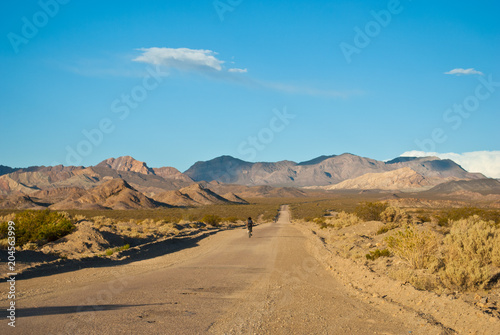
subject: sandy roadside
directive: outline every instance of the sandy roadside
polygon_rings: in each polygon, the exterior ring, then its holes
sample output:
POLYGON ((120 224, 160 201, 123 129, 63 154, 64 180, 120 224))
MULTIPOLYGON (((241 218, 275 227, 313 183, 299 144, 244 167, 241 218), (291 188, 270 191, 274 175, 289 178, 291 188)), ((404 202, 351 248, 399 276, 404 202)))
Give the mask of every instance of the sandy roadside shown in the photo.
POLYGON ((439 296, 432 292, 420 291, 408 284, 400 283, 386 276, 382 276, 359 264, 350 259, 343 258, 329 246, 304 224, 298 222, 294 225, 307 236, 309 241, 308 250, 337 278, 342 281, 345 286, 350 288, 361 299, 368 301, 379 308, 410 317, 418 318, 441 328, 442 334, 488 334, 495 335, 500 333, 500 320, 482 312, 464 301, 447 296, 439 296))

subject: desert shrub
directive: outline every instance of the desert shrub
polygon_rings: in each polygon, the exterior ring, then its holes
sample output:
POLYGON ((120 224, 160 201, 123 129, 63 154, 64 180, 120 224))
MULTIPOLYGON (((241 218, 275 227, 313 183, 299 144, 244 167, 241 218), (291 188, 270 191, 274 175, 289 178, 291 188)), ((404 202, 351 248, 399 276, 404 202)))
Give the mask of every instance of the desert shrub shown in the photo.
POLYGON ((389 204, 378 202, 362 202, 355 208, 354 213, 361 219, 365 221, 377 221, 381 220, 380 214, 385 211, 389 204))
POLYGON ((315 223, 319 226, 320 229, 324 229, 328 227, 329 226, 326 222, 326 221, 325 217, 317 217, 319 218, 314 218, 310 220, 315 223))
POLYGON ((479 208, 473 207, 463 207, 461 208, 457 208, 445 210, 441 211, 436 217, 440 226, 449 226, 452 221, 456 221, 468 218, 472 216, 477 216, 485 221, 493 221, 498 225, 500 222, 500 211, 496 210, 487 210, 479 208))
POLYGON ((78 214, 74 216, 74 220, 77 222, 87 220, 87 217, 83 215, 78 214))
POLYGON ((380 214, 380 218, 382 222, 388 223, 407 224, 411 222, 411 217, 405 210, 398 207, 395 207, 389 206, 381 213, 380 214))
POLYGON ((491 261, 492 259, 492 264, 496 266, 496 267, 500 267, 500 233, 497 229, 496 234, 496 236, 493 242, 494 247, 492 251, 492 256, 491 261))
POLYGON ((342 211, 338 213, 336 217, 330 221, 333 226, 337 228, 342 228, 354 225, 361 223, 361 221, 359 217, 358 216, 354 214, 348 213, 342 211))
POLYGON ((435 255, 438 244, 438 238, 434 233, 428 230, 419 230, 415 225, 409 225, 404 230, 400 230, 385 238, 390 250, 409 264, 412 269, 421 269, 430 268, 436 259, 435 255))
MULTIPOLYGON (((13 220, 15 222, 16 234, 16 245, 21 246, 30 242, 42 244, 56 240, 72 232, 75 228, 75 226, 71 220, 66 215, 48 210, 39 211, 29 210, 17 213, 13 220)), ((0 239, 6 238, 8 233, 7 226, 7 222, 0 223, 0 239)))
POLYGON ((107 226, 111 226, 114 224, 114 220, 113 219, 102 216, 96 216, 91 219, 97 227, 107 226))
POLYGON ((201 221, 208 225, 212 226, 213 227, 218 227, 222 219, 218 216, 209 214, 204 216, 201 221))
POLYGON ((496 244, 498 241, 499 230, 495 228, 493 221, 487 222, 481 219, 476 215, 471 217, 453 222, 449 233, 443 241, 444 245, 445 255, 444 259, 445 267, 441 272, 441 280, 446 287, 456 290, 469 290, 482 287, 486 284, 491 277, 489 266, 492 263, 499 251, 500 245, 496 244))
POLYGON ((377 249, 373 251, 371 251, 367 254, 366 255, 366 259, 371 260, 375 260, 381 257, 389 257, 390 255, 390 251, 387 249, 379 250, 381 249, 377 249))
POLYGON ((438 276, 429 273, 425 270, 421 269, 413 269, 405 267, 401 267, 394 269, 390 270, 388 274, 391 278, 398 280, 402 282, 408 282, 414 287, 419 290, 433 291, 442 293, 442 288, 438 276))
POLYGON ((112 255, 116 252, 119 252, 124 250, 128 250, 130 248, 130 244, 125 244, 124 246, 106 249, 105 253, 107 256, 111 256, 112 255))
POLYGON ((234 216, 230 216, 232 217, 226 217, 221 220, 223 221, 233 223, 235 223, 239 221, 238 217, 234 216))
POLYGON ((420 221, 422 223, 427 222, 431 222, 432 220, 431 216, 427 213, 426 213, 421 210, 417 211, 417 212, 415 216, 416 220, 420 221))
POLYGON ((378 235, 386 233, 389 231, 400 227, 400 225, 396 223, 386 223, 388 224, 384 224, 377 230, 376 234, 378 235))

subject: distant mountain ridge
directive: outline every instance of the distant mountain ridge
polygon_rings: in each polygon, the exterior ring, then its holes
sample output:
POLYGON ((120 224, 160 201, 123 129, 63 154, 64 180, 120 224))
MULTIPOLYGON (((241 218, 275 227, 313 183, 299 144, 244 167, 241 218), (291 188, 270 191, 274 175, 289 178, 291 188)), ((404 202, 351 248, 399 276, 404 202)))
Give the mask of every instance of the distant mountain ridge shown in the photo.
POLYGON ((289 187, 325 186, 337 184, 343 181, 356 178, 368 173, 382 173, 407 167, 436 184, 452 179, 471 179, 486 178, 482 175, 468 172, 451 160, 443 160, 436 157, 400 157, 389 162, 385 162, 349 154, 322 156, 305 162, 297 163, 290 161, 281 161, 273 163, 262 162, 256 163, 247 162, 228 156, 223 156, 204 162, 197 162, 183 173, 197 181, 216 181, 251 186, 262 185, 289 187))
POLYGON ((145 163, 128 156, 107 159, 94 166, 44 166, 12 169, 1 165, 0 188, 0 208, 40 208, 69 209, 73 208, 118 209, 153 208, 168 206, 198 206, 221 203, 246 203, 245 198, 262 197, 303 197, 307 195, 300 187, 312 187, 336 190, 341 189, 366 190, 415 190, 424 191, 434 187, 434 191, 464 190, 468 191, 496 189, 497 185, 480 174, 468 172, 451 160, 444 160, 434 157, 401 157, 385 162, 349 154, 320 156, 300 163, 286 160, 275 162, 249 162, 229 156, 221 156, 208 161, 197 162, 183 173, 172 167, 151 168, 145 163), (444 183, 461 181, 470 183, 447 184, 440 189, 435 187, 444 183))
POLYGON ((343 181, 337 184, 321 187, 327 190, 340 190, 344 189, 359 190, 375 189, 380 190, 418 190, 424 187, 428 187, 431 183, 429 180, 409 167, 404 167, 399 169, 378 173, 368 173, 361 176, 343 181))

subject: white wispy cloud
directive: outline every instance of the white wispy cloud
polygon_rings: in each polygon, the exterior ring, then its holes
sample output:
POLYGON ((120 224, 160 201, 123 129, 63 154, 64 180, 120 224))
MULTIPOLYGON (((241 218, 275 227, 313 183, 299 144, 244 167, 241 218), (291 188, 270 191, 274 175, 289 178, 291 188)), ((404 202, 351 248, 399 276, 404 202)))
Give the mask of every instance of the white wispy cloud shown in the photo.
MULTIPOLYGON (((313 96, 318 96, 330 98, 346 98, 355 95, 363 94, 362 92, 354 90, 348 91, 341 91, 315 88, 311 87, 302 87, 281 83, 263 81, 247 76, 239 76, 236 74, 247 73, 249 69, 233 67, 226 70, 224 67, 225 61, 218 58, 218 53, 211 50, 180 48, 150 47, 137 49, 142 54, 132 59, 133 61, 146 63, 158 66, 164 66, 168 68, 193 72, 208 77, 213 80, 221 80, 251 87, 257 87, 270 89, 290 94, 297 94, 313 96)), ((229 62, 231 65, 235 62, 229 62)))
POLYGON ((435 156, 444 159, 450 159, 460 165, 466 170, 470 172, 479 172, 488 177, 495 178, 500 178, 500 151, 482 151, 468 152, 460 154, 456 153, 439 153, 433 152, 411 151, 407 151, 400 156, 415 157, 435 156))
POLYGON ((459 75, 457 76, 464 75, 472 75, 476 74, 479 75, 483 75, 485 74, 480 71, 478 71, 473 68, 465 69, 461 68, 458 68, 445 72, 445 74, 454 75, 459 75))
POLYGON ((180 48, 175 48, 153 47, 151 48, 145 48, 137 49, 143 53, 134 59, 132 60, 134 61, 147 63, 155 65, 162 65, 170 68, 174 68, 182 70, 205 70, 209 69, 218 71, 222 71, 222 65, 224 61, 220 60, 216 57, 217 53, 211 50, 180 48))
POLYGON ((232 68, 228 69, 228 72, 235 73, 247 73, 248 71, 248 69, 247 68, 243 69, 237 68, 232 68))

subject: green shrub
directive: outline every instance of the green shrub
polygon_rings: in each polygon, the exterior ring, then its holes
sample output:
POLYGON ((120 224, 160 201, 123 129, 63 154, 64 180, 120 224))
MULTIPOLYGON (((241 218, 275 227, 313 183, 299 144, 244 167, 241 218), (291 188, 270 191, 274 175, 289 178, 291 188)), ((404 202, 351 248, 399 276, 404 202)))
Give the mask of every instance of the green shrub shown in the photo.
POLYGON ((354 213, 361 219, 365 221, 377 221, 381 220, 381 213, 385 211, 389 204, 378 202, 361 202, 355 209, 354 213))
POLYGON ((436 236, 433 232, 426 230, 420 230, 416 226, 411 225, 402 230, 397 232, 385 238, 390 250, 409 264, 412 269, 421 269, 430 268, 435 259, 436 259, 435 254, 437 250, 438 240, 436 236))
POLYGON ((213 227, 218 227, 221 221, 222 221, 221 217, 220 217, 216 215, 209 214, 204 216, 201 221, 208 225, 212 226, 213 227))
MULTIPOLYGON (((75 226, 68 216, 57 212, 53 212, 49 210, 38 211, 32 210, 27 210, 22 212, 17 213, 14 219, 16 231, 16 245, 21 246, 27 243, 31 242, 40 244, 44 244, 48 242, 54 241, 72 232, 75 228, 75 226)), ((0 223, 0 239, 6 238, 8 233, 7 230, 7 222, 0 223)))
POLYGON ((377 249, 373 251, 370 251, 367 255, 366 253, 366 258, 369 260, 373 260, 373 261, 381 257, 388 257, 391 255, 389 250, 387 249, 379 250, 381 249, 377 249))

